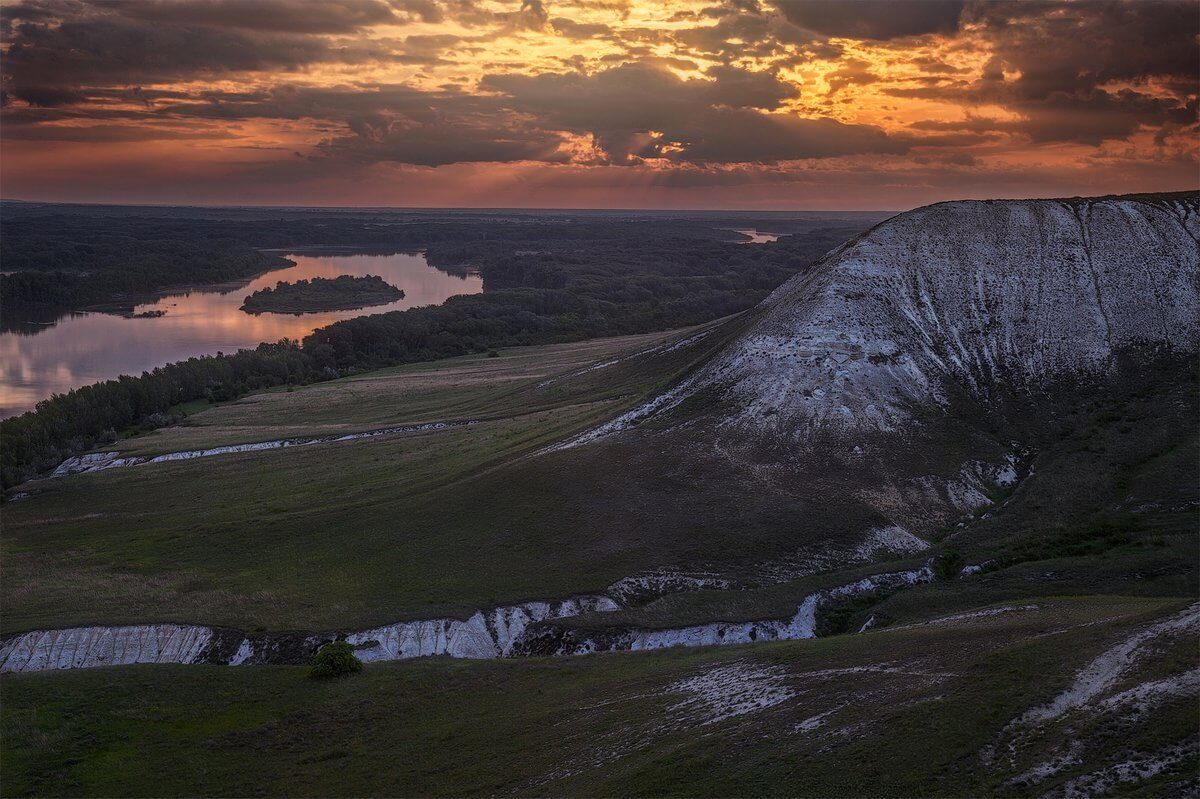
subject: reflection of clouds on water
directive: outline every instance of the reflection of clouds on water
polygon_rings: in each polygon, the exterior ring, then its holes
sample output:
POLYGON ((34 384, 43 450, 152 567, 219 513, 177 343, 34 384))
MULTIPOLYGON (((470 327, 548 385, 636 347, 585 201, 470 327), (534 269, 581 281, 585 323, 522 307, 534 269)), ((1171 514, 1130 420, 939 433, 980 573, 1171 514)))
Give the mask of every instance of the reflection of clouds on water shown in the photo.
POLYGON ((737 242, 743 244, 754 244, 771 243, 788 234, 777 234, 764 232, 760 232, 756 229, 735 229, 735 231, 749 237, 749 240, 737 242))
POLYGON ((72 388, 125 374, 138 374, 150 368, 197 355, 231 351, 285 338, 300 339, 315 329, 342 319, 445 302, 449 296, 482 292, 482 279, 477 275, 451 275, 428 266, 422 254, 288 256, 297 266, 267 273, 234 290, 190 291, 136 307, 135 312, 166 310, 166 315, 153 318, 130 318, 94 313, 66 316, 32 336, 9 332, 0 335, 0 415, 8 416, 31 408, 38 400, 72 388), (403 300, 364 309, 296 315, 245 313, 239 309, 246 295, 277 283, 322 277, 330 278, 345 274, 356 276, 377 275, 406 292, 403 300))

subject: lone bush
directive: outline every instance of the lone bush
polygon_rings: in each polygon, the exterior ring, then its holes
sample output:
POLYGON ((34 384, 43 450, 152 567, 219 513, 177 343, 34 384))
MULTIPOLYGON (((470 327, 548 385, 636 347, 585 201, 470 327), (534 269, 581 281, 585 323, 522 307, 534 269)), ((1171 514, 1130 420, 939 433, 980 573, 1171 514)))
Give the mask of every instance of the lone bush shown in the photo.
POLYGON ((346 642, 333 642, 321 648, 313 659, 309 673, 309 678, 320 679, 330 679, 344 676, 361 671, 364 665, 354 654, 354 649, 346 642))

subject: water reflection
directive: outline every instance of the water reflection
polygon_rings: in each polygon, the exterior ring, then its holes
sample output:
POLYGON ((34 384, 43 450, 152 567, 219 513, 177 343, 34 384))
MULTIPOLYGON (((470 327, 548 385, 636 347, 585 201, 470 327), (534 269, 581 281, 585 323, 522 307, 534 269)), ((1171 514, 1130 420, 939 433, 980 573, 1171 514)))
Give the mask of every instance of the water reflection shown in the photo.
POLYGON ((749 240, 737 242, 743 244, 758 244, 776 242, 779 238, 790 234, 777 234, 765 232, 760 232, 756 229, 735 229, 734 232, 740 233, 749 237, 749 240))
POLYGON ((482 279, 476 274, 449 274, 430 267, 422 254, 363 255, 287 255, 297 266, 270 272, 236 288, 198 290, 170 296, 135 308, 135 313, 165 311, 165 315, 148 318, 130 318, 98 313, 67 314, 52 325, 33 323, 23 325, 21 331, 0 333, 0 417, 23 412, 48 395, 124 374, 138 374, 152 367, 196 355, 226 352, 284 338, 300 339, 313 330, 340 319, 440 303, 451 296, 482 292, 482 279), (239 309, 246 295, 279 282, 320 277, 332 278, 343 274, 357 276, 374 274, 405 291, 404 300, 365 309, 301 314, 249 314, 239 309))

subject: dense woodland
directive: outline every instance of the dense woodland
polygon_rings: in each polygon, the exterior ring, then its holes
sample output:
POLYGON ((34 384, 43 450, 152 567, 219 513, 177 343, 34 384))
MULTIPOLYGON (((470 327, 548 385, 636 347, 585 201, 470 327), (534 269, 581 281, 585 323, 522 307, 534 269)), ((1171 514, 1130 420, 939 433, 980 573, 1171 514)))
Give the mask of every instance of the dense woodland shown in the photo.
POLYGON ((181 225, 122 227, 114 232, 111 225, 65 223, 58 229, 49 221, 31 228, 7 219, 0 251, 6 275, 0 283, 0 303, 83 307, 97 305, 128 308, 157 290, 188 285, 211 284, 249 278, 269 270, 287 266, 285 259, 249 248, 243 240, 225 237, 206 237, 181 225))
POLYGON ((404 298, 405 291, 385 282, 381 277, 373 275, 361 276, 341 275, 332 279, 315 277, 310 280, 301 280, 290 283, 281 281, 273 287, 264 288, 247 296, 240 310, 252 313, 298 313, 362 308, 367 306, 387 304, 404 298))
MULTIPOLYGON (((659 330, 699 323, 750 308, 779 284, 867 226, 867 220, 834 224, 819 219, 776 243, 750 246, 733 243, 740 237, 703 220, 665 218, 591 219, 575 222, 550 217, 433 220, 384 226, 374 217, 346 213, 319 223, 312 219, 148 219, 140 217, 69 214, 61 235, 54 234, 55 214, 45 218, 27 212, 8 218, 2 246, 6 269, 18 268, 18 279, 30 273, 71 273, 83 280, 133 280, 157 260, 171 262, 170 253, 187 250, 186 241, 200 242, 187 256, 162 267, 165 273, 184 276, 207 253, 219 263, 204 275, 238 267, 258 272, 256 247, 324 246, 345 248, 352 241, 393 252, 425 245, 430 263, 447 270, 475 268, 483 275, 485 293, 451 298, 446 304, 353 318, 317 330, 301 342, 279 342, 232 354, 196 358, 79 389, 41 401, 35 410, 0 422, 0 476, 6 489, 56 465, 61 460, 133 430, 149 429, 177 421, 179 405, 196 400, 223 401, 263 388, 328 379, 367 369, 508 347, 659 330), (81 265, 66 256, 94 247, 101 227, 110 228, 109 237, 125 242, 127 268, 81 265)), ((103 250, 119 263, 112 248, 103 250)))

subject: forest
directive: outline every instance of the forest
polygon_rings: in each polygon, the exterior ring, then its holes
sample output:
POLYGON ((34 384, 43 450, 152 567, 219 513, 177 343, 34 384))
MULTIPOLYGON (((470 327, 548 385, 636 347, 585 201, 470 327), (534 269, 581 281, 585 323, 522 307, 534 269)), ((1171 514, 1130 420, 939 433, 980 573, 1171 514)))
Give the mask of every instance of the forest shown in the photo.
POLYGON ((76 308, 94 306, 128 309, 157 291, 169 288, 248 279, 269 270, 288 266, 288 262, 276 255, 260 252, 235 237, 205 235, 183 224, 118 226, 99 224, 85 216, 82 223, 59 215, 27 226, 19 215, 13 220, 5 206, 6 223, 0 251, 5 273, 0 285, 0 302, 6 307, 35 304, 76 308))
POLYGON ((374 275, 361 276, 341 275, 333 279, 317 277, 308 280, 299 280, 291 283, 280 281, 275 286, 261 289, 246 297, 240 309, 250 313, 299 313, 362 308, 375 305, 383 305, 405 298, 405 291, 385 282, 381 277, 374 275))

